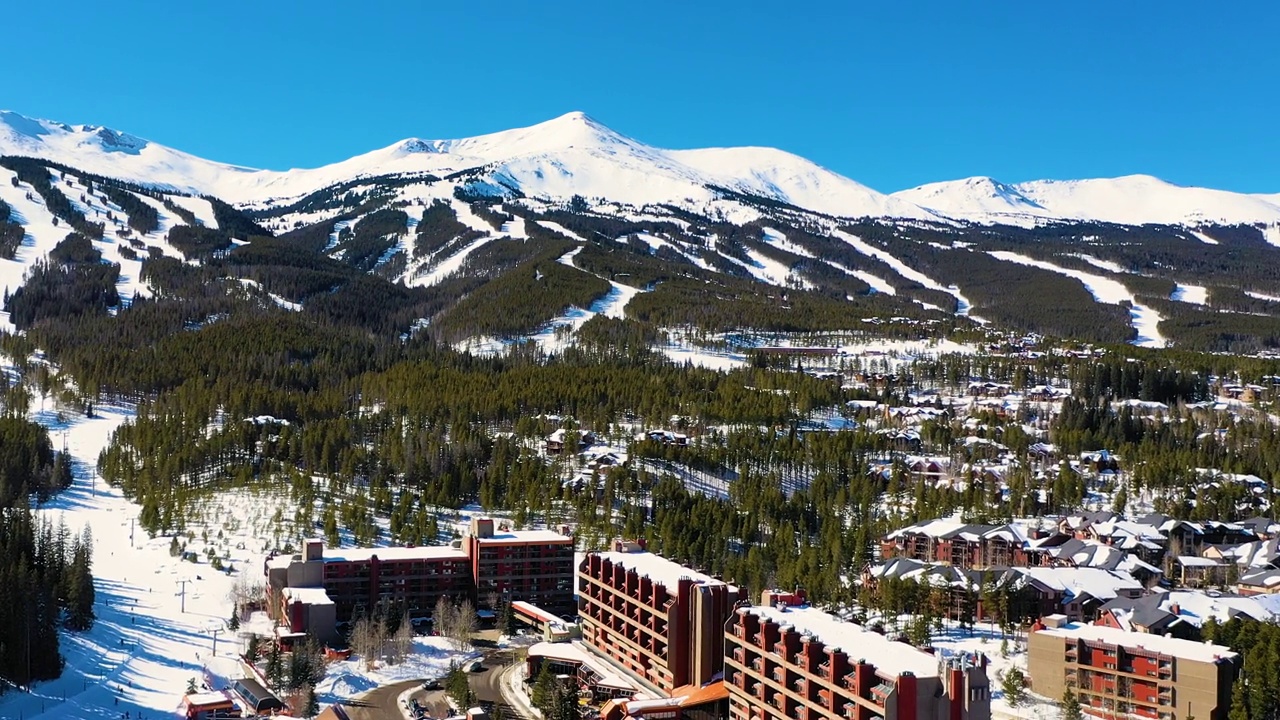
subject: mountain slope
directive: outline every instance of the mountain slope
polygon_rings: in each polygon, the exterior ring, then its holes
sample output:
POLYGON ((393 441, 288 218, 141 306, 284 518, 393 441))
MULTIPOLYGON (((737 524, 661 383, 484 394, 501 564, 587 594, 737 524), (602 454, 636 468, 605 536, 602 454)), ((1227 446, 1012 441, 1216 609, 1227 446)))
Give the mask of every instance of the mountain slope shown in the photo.
POLYGON ((1246 194, 1174 185, 1149 176, 1064 181, 1046 180, 1009 184, 990 178, 973 178, 930 184, 886 195, 782 150, 755 147, 661 150, 617 133, 578 111, 532 126, 461 139, 431 140, 412 138, 339 162, 313 169, 258 170, 205 160, 125 133, 93 125, 69 125, 0 111, 0 154, 41 157, 101 175, 188 193, 212 195, 243 206, 273 207, 332 186, 386 176, 435 178, 454 177, 490 192, 566 201, 575 195, 634 206, 669 204, 702 211, 724 196, 723 190, 835 217, 897 218, 930 221, 958 220, 1030 226, 1045 220, 1096 221, 1122 224, 1257 224, 1280 226, 1280 194, 1246 194))
POLYGON ((576 194, 634 205, 682 202, 701 205, 716 200, 720 187, 826 214, 846 217, 879 216, 935 218, 930 212, 882 194, 793 155, 770 149, 748 148, 701 151, 664 151, 622 136, 577 111, 531 127, 454 140, 410 139, 321 168, 284 171, 256 170, 207 161, 154 143, 96 126, 73 126, 7 113, 0 114, 0 154, 35 156, 74 166, 99 174, 170 189, 216 196, 233 203, 259 204, 296 198, 338 183, 387 175, 446 175, 472 170, 524 195, 565 200, 576 194))
POLYGON ((890 197, 924 206, 948 217, 986 223, 1034 224, 1036 219, 1085 220, 1132 225, 1153 224, 1177 224, 1191 226, 1214 224, 1280 224, 1280 202, 1275 195, 1251 195, 1204 188, 1178 186, 1148 175, 1132 175, 1118 178, 1061 181, 1044 180, 1010 184, 984 177, 929 184, 895 193, 890 197))

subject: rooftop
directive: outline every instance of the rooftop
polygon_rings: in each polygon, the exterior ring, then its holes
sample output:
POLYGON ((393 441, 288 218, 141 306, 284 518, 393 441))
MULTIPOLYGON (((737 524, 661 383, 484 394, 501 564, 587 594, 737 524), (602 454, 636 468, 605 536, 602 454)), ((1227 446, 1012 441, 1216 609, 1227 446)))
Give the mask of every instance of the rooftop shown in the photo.
POLYGON ((494 543, 524 542, 529 543, 573 543, 573 538, 551 530, 508 530, 510 531, 496 532, 490 537, 475 537, 481 544, 494 543))
POLYGON ((895 641, 854 623, 843 621, 823 611, 810 607, 778 607, 758 606, 740 610, 783 625, 793 626, 797 632, 814 637, 830 648, 839 648, 852 659, 865 658, 884 674, 896 677, 909 671, 918 677, 933 677, 939 674, 939 660, 935 656, 903 643, 895 641))
POLYGON ((189 705, 196 706, 219 705, 233 702, 226 691, 217 691, 215 692, 209 692, 192 694, 184 696, 184 701, 189 705))
POLYGON ((639 574, 670 588, 676 587, 681 579, 688 578, 698 584, 713 585, 728 585, 728 583, 692 569, 656 554, 648 552, 629 552, 604 551, 595 553, 603 559, 611 561, 615 565, 634 570, 639 574))
POLYGON ((1131 632, 1109 627, 1088 624, 1072 623, 1059 628, 1045 628, 1036 632, 1064 638, 1072 638, 1130 648, 1136 648, 1184 659, 1201 662, 1212 663, 1237 657, 1236 653, 1224 646, 1138 632, 1131 632))
POLYGON ((539 642, 529 647, 528 655, 532 657, 542 657, 587 665, 598 677, 597 684, 607 687, 640 692, 639 688, 602 659, 585 649, 585 645, 580 640, 566 643, 539 642))
POLYGON ((464 550, 447 545, 441 546, 361 548, 325 548, 323 557, 325 562, 365 562, 375 556, 381 561, 404 560, 427 560, 446 559, 467 560, 468 556, 464 550))
POLYGON ((296 587, 285 587, 282 591, 285 598, 291 601, 299 601, 306 605, 331 605, 334 603, 324 588, 296 587))

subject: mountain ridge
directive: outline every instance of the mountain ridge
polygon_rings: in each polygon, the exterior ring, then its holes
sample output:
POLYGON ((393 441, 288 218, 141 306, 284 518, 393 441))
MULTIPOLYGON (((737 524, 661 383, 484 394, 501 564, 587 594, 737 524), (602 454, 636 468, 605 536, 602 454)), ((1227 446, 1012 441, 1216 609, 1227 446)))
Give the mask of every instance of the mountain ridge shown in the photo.
POLYGON ((579 110, 531 126, 457 139, 409 138, 317 169, 263 170, 209 160, 113 129, 95 125, 71 125, 0 110, 0 154, 29 155, 160 188, 217 197, 242 206, 295 199, 330 185, 380 176, 491 171, 527 194, 564 200, 579 195, 638 205, 688 200, 698 204, 714 202, 718 187, 791 205, 824 215, 1031 226, 1043 222, 1088 220, 1124 224, 1261 224, 1280 228, 1280 194, 1250 194, 1175 185, 1148 175, 1010 183, 979 177, 933 183, 885 194, 804 158, 776 148, 746 146, 674 150, 656 148, 612 130, 579 110))

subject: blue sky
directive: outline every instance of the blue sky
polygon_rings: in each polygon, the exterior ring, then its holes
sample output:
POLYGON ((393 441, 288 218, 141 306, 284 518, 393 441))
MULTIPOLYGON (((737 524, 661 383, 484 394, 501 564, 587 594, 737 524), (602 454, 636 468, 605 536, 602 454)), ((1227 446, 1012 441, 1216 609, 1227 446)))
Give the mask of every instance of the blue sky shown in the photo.
POLYGON ((531 124, 579 109, 618 131, 662 148, 765 144, 794 152, 883 191, 976 174, 1008 181, 1150 173, 1174 182, 1253 192, 1280 192, 1280 53, 1274 49, 1280 11, 1275 3, 1135 2, 724 2, 447 2, 362 0, 356 3, 274 0, 175 3, 62 0, 18 3, 6 10, 5 60, 0 107, 67 122, 105 124, 212 159, 275 169, 326 164, 409 137, 450 138, 531 124))

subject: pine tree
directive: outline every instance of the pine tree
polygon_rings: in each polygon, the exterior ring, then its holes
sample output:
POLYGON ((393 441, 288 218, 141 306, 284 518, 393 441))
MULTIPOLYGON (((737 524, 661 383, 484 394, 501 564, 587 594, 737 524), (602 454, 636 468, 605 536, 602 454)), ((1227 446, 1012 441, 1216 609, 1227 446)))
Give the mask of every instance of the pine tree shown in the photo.
POLYGON ((1245 677, 1242 675, 1236 679, 1232 687, 1231 700, 1228 716, 1228 720, 1250 720, 1250 710, 1246 686, 1245 677))
POLYGON ((445 689, 456 709, 463 712, 474 704, 474 695, 471 690, 469 679, 466 672, 456 662, 452 662, 445 681, 445 689))
POLYGON ((555 676, 550 671, 549 664, 545 661, 540 664, 540 668, 531 692, 531 701, 534 707, 545 713, 550 706, 556 684, 555 676))
POLYGON ((1071 688, 1067 688, 1064 693, 1060 706, 1062 720, 1084 720, 1083 711, 1078 697, 1071 688))
POLYGON ((237 604, 233 603, 232 611, 227 622, 227 629, 233 633, 239 630, 240 626, 239 609, 237 604))
POLYGON ((272 690, 278 694, 283 687, 285 678, 285 670, 282 653, 278 640, 272 642, 268 654, 267 663, 265 669, 265 675, 269 683, 272 690))
POLYGON ((1001 679, 1001 688, 1004 694, 1005 701, 1012 707, 1017 707, 1021 704, 1025 697, 1025 679, 1024 675, 1020 669, 1013 667, 1008 670, 1001 679))

